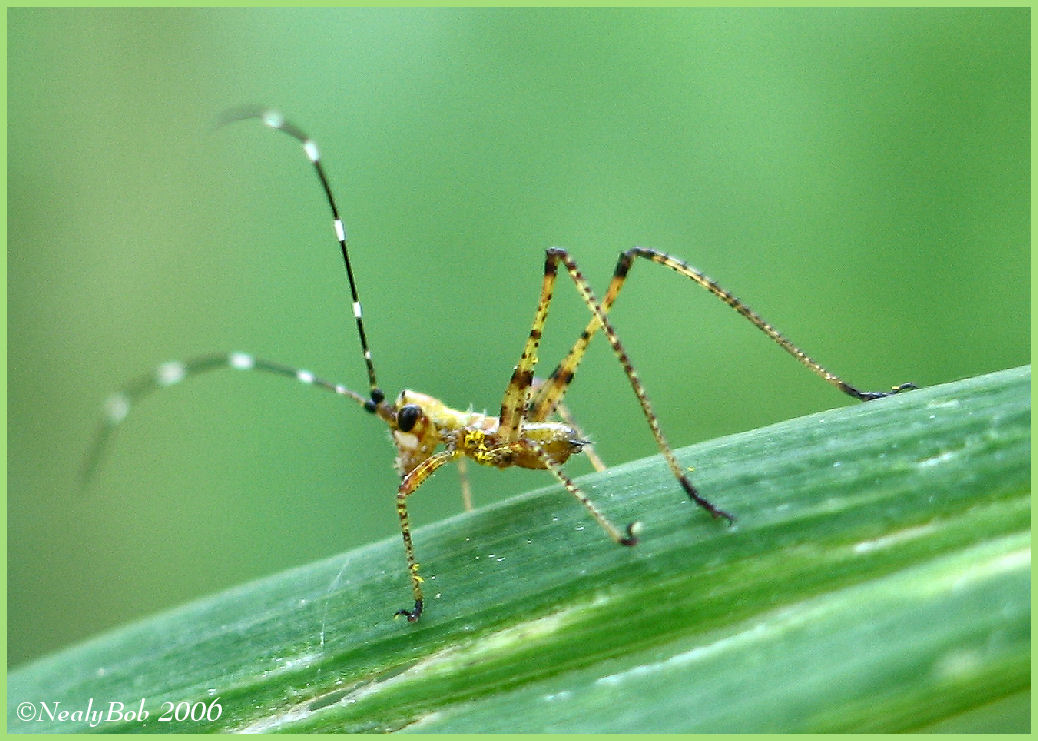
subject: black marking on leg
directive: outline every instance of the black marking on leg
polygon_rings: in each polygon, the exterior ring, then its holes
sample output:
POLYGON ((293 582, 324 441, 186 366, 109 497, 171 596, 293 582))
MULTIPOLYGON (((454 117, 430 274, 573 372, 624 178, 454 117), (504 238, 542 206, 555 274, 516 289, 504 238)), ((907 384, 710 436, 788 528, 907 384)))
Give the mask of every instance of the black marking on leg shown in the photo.
POLYGON ((869 401, 887 397, 909 390, 918 388, 914 383, 905 383, 892 387, 890 391, 882 392, 863 392, 841 380, 838 385, 840 390, 849 395, 862 401, 869 401))
POLYGON ((414 604, 413 610, 400 609, 394 615, 405 615, 409 623, 417 622, 421 616, 423 609, 423 604, 422 600, 416 600, 414 604))
POLYGON ((625 278, 633 263, 633 258, 630 252, 624 252, 619 257, 614 272, 614 277, 621 278, 625 278))
POLYGON ((520 388, 528 387, 532 383, 533 377, 532 371, 528 369, 519 370, 517 366, 511 378, 511 383, 516 385, 520 388))
POLYGON ((620 545, 629 546, 635 546, 639 541, 637 535, 641 528, 641 523, 637 521, 630 523, 625 527, 626 536, 618 541, 620 545))
POLYGON ((698 494, 696 489, 686 477, 682 476, 679 480, 689 497, 697 504, 708 511, 714 518, 722 517, 728 520, 731 525, 735 520, 734 516, 727 512, 716 507, 710 502, 698 494))

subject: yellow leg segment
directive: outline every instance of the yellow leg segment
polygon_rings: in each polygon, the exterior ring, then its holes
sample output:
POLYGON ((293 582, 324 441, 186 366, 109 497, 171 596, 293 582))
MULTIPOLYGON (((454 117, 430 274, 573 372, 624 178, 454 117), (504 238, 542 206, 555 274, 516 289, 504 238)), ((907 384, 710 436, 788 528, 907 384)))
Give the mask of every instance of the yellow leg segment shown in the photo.
POLYGON ((552 258, 550 252, 545 263, 541 293, 533 323, 519 360, 514 370, 502 400, 500 411, 498 433, 502 442, 515 442, 519 437, 519 429, 521 422, 525 417, 533 378, 533 371, 538 361, 537 351, 550 305, 557 272, 557 261, 552 258))
POLYGON ((423 595, 421 587, 423 580, 418 572, 419 566, 416 560, 411 536, 406 499, 415 491, 440 467, 460 454, 454 450, 447 450, 436 454, 425 460, 405 477, 398 489, 396 504, 405 549, 408 571, 412 584, 414 599, 414 606, 412 610, 403 609, 396 612, 397 615, 404 615, 409 622, 415 622, 420 618, 423 608, 423 595))

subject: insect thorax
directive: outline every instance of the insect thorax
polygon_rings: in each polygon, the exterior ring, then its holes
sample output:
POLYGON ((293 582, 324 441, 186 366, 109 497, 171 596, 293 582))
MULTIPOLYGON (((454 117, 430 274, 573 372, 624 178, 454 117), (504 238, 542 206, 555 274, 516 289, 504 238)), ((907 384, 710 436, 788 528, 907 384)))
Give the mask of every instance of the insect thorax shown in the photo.
POLYGON ((393 441, 397 449, 396 467, 403 477, 428 458, 440 447, 452 449, 482 465, 504 468, 514 466, 533 469, 545 468, 539 449, 560 465, 587 444, 570 425, 559 422, 526 422, 520 427, 518 440, 503 440, 498 433, 499 418, 484 413, 452 409, 434 397, 405 389, 398 396, 394 405, 398 422, 391 424, 393 441), (403 412, 406 407, 419 407, 422 414, 409 416, 403 412))

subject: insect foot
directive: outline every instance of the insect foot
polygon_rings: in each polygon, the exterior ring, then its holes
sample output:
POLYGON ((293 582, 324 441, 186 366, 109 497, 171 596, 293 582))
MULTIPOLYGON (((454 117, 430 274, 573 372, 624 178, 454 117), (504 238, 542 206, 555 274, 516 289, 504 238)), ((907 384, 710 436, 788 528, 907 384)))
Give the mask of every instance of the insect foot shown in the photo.
POLYGON ((415 601, 413 610, 400 609, 394 614, 406 616, 408 622, 417 622, 422 614, 423 608, 423 601, 419 599, 415 601))
POLYGON ((642 522, 636 521, 627 525, 625 529, 626 535, 618 541, 620 545, 629 546, 635 546, 639 541, 638 536, 642 530, 642 522))
POLYGON ((918 388, 914 383, 904 383, 897 386, 892 387, 890 391, 886 392, 865 392, 861 398, 865 401, 888 397, 899 393, 905 391, 918 388))
POLYGON ((714 519, 721 517, 727 520, 730 524, 734 524, 735 518, 732 514, 716 507, 711 503, 700 495, 697 490, 683 474, 679 474, 678 479, 684 490, 691 500, 709 512, 714 519))
POLYGON ((883 398, 897 394, 901 392, 919 388, 914 383, 904 383, 897 386, 893 386, 890 391, 880 392, 863 392, 841 381, 838 387, 845 393, 857 398, 862 401, 868 401, 883 398))

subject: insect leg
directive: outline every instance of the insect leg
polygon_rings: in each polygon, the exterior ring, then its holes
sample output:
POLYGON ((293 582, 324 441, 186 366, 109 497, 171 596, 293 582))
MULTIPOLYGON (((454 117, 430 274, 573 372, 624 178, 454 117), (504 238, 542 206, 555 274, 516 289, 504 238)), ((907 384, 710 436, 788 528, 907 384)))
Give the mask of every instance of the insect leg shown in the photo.
POLYGON ((627 546, 634 546, 637 542, 637 534, 641 527, 640 522, 633 522, 627 525, 623 533, 603 514, 597 508, 583 492, 565 473, 559 465, 546 452, 540 444, 528 439, 522 439, 517 443, 534 452, 543 464, 545 468, 551 472, 564 488, 582 504, 596 521, 616 543, 627 546))
MULTIPOLYGON (((628 379, 659 448, 673 474, 691 499, 716 517, 722 517, 734 522, 732 515, 718 508, 701 496, 689 480, 674 455, 665 438, 642 383, 617 335, 591 288, 566 250, 557 247, 547 250, 548 262, 562 262, 567 270, 583 300, 594 316, 595 329, 601 326, 628 379)), ((557 379, 562 385, 563 391, 572 379, 573 371, 564 368, 557 379)), ((589 337, 594 332, 585 330, 589 337)), ((546 387, 552 382, 549 378, 546 387)))
POLYGON ((457 464, 464 510, 467 512, 473 511, 473 504, 471 486, 468 476, 468 468, 466 460, 463 456, 458 458, 457 464))
MULTIPOLYGON (((587 436, 566 405, 560 402, 555 405, 553 415, 573 429, 577 437, 585 440, 581 451, 588 459, 597 472, 605 471, 607 467, 595 450, 593 443, 587 440, 587 436)), ((544 421, 545 418, 537 418, 532 415, 532 410, 540 391, 546 383, 545 379, 535 378, 531 386, 531 398, 524 416, 526 420, 535 422, 544 421)))
MULTIPOLYGON (((559 418, 573 429, 578 437, 584 439, 588 438, 580 426, 576 421, 568 407, 560 402, 556 404, 555 413, 559 418)), ((581 451, 588 459, 596 471, 600 472, 605 471, 607 467, 597 453, 592 442, 585 442, 581 451)))
MULTIPOLYGON (((915 388, 915 384, 907 383, 892 387, 890 391, 876 392, 861 391, 847 383, 812 359, 742 301, 700 271, 678 258, 651 248, 635 247, 620 254, 608 289, 601 303, 602 313, 607 314, 616 298, 637 256, 665 266, 689 278, 729 305, 810 370, 844 393, 862 401, 872 400, 915 388)), ((601 326, 596 315, 590 321, 567 355, 535 395, 530 405, 530 419, 536 421, 546 419, 564 395, 591 338, 601 326)))
POLYGON ((406 499, 413 493, 441 466, 460 455, 457 450, 445 450, 430 456, 408 474, 399 486, 396 498, 396 506, 403 538, 409 575, 411 579, 414 598, 414 606, 412 610, 402 609, 397 611, 395 615, 404 615, 410 623, 418 621, 423 611, 423 596, 421 586, 423 580, 418 572, 419 566, 415 558, 409 522, 406 499))
POLYGON ((558 269, 558 263, 549 249, 545 263, 541 293, 533 322, 518 363, 515 367, 501 403, 498 432, 502 442, 513 442, 518 439, 521 420, 525 417, 529 400, 534 368, 537 363, 537 351, 550 304, 558 269))
POLYGON ((891 387, 889 391, 872 392, 862 391, 847 383, 815 361, 739 299, 700 271, 678 258, 651 248, 635 247, 622 254, 620 260, 630 266, 634 257, 640 257, 669 268, 691 279, 739 313, 795 358, 799 362, 827 382, 846 394, 860 400, 865 401, 886 397, 903 391, 916 388, 914 384, 906 383, 891 387))
MULTIPOLYGON (((528 408, 528 418, 532 421, 544 421, 560 408, 561 402, 571 382, 592 338, 602 326, 596 313, 592 312, 592 317, 568 353, 539 388, 535 391, 528 408)), ((600 305, 602 315, 607 314, 618 295, 626 278, 626 268, 621 272, 619 263, 600 305)))

